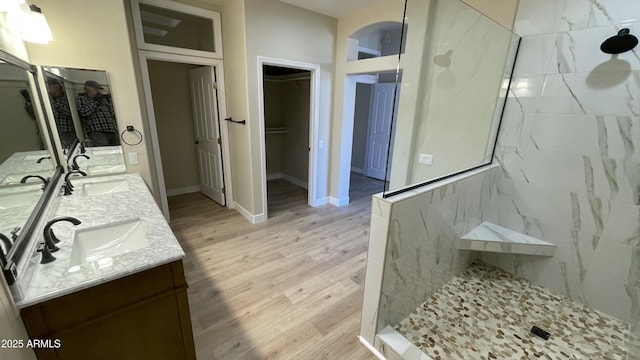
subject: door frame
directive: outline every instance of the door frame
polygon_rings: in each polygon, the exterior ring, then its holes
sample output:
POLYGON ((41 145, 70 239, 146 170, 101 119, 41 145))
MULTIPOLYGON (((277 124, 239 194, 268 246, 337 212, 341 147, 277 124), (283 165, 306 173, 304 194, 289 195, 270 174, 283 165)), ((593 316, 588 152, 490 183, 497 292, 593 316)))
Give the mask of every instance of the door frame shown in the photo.
POLYGON ((308 205, 312 207, 324 205, 327 203, 326 197, 320 197, 317 193, 317 180, 316 178, 319 174, 318 164, 319 148, 319 109, 320 83, 319 78, 320 64, 308 63, 272 57, 258 56, 257 61, 259 86, 258 87, 258 95, 260 139, 260 149, 262 189, 264 212, 264 218, 268 220, 267 191, 266 168, 266 152, 264 104, 264 81, 263 66, 267 65, 291 68, 310 71, 310 103, 309 126, 309 157, 308 180, 308 205))
POLYGON ((164 173, 162 165, 157 125, 154 109, 147 61, 152 60, 217 67, 218 69, 217 77, 219 101, 219 111, 220 135, 222 143, 223 181, 225 189, 226 203, 228 208, 232 209, 234 204, 230 169, 230 159, 228 141, 228 129, 226 123, 221 120, 227 117, 225 92, 224 91, 224 69, 222 60, 185 55, 172 54, 145 50, 138 50, 139 56, 146 107, 149 123, 150 136, 155 167, 155 171, 158 183, 161 209, 167 221, 170 221, 170 215, 168 205, 166 186, 164 179, 164 173))

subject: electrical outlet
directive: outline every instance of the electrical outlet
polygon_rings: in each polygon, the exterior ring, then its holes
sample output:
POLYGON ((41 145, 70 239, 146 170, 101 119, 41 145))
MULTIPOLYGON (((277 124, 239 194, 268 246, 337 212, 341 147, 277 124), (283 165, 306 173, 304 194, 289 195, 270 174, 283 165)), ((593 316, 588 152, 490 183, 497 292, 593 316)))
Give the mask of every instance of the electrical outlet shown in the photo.
POLYGON ((137 152, 130 152, 129 155, 129 164, 134 165, 139 163, 138 155, 137 152))
POLYGON ((425 165, 431 166, 433 163, 433 155, 427 154, 420 154, 419 157, 419 163, 425 165))

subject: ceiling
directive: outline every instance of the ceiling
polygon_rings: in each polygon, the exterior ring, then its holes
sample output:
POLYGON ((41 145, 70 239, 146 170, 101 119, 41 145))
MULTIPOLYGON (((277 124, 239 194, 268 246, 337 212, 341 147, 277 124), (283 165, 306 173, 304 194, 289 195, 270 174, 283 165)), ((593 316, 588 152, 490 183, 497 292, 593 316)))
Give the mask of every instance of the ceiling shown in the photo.
MULTIPOLYGON (((280 0, 280 1, 330 16, 338 18, 351 13, 357 10, 361 9, 384 2, 386 0, 280 0)), ((230 0, 200 0, 217 5, 221 5, 230 0)))
POLYGON ((279 0, 284 2, 330 16, 338 18, 351 13, 357 10, 382 3, 386 0, 309 0, 279 0))

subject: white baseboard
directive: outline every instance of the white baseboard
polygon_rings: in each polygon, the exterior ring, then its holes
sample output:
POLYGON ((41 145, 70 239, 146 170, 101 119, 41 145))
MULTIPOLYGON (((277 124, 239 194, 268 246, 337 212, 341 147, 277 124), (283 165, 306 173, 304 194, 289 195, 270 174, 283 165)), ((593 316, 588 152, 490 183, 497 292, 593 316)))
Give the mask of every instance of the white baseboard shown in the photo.
POLYGON ((283 177, 282 173, 273 173, 271 174, 267 174, 266 176, 266 180, 268 181, 277 179, 281 179, 283 177))
POLYGON ((329 203, 335 206, 341 207, 349 204, 349 197, 339 199, 334 197, 330 197, 329 199, 329 203))
POLYGON ((239 204, 236 201, 233 208, 242 215, 250 222, 254 224, 260 223, 266 221, 266 217, 264 213, 256 215, 251 214, 251 213, 239 204))
POLYGON ((185 194, 197 192, 201 192, 201 186, 199 185, 193 185, 195 186, 181 187, 183 188, 167 189, 166 192, 168 197, 173 196, 185 194))
POLYGON ((364 175, 364 169, 352 166, 351 169, 351 171, 356 173, 364 175))
POLYGON ((329 198, 327 197, 322 197, 324 198, 315 199, 314 203, 310 206, 314 207, 317 207, 327 205, 329 202, 329 198))
POLYGON ((282 174, 282 179, 287 181, 295 185, 305 189, 308 189, 308 183, 299 179, 286 174, 282 174))

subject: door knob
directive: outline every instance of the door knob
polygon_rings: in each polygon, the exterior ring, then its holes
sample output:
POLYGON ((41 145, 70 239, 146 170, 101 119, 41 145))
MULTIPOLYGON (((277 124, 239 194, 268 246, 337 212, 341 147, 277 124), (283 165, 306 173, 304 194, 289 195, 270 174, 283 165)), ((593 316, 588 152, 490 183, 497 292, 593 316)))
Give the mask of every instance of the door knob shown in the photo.
POLYGON ((197 140, 193 143, 198 144, 199 144, 199 141, 197 140))

